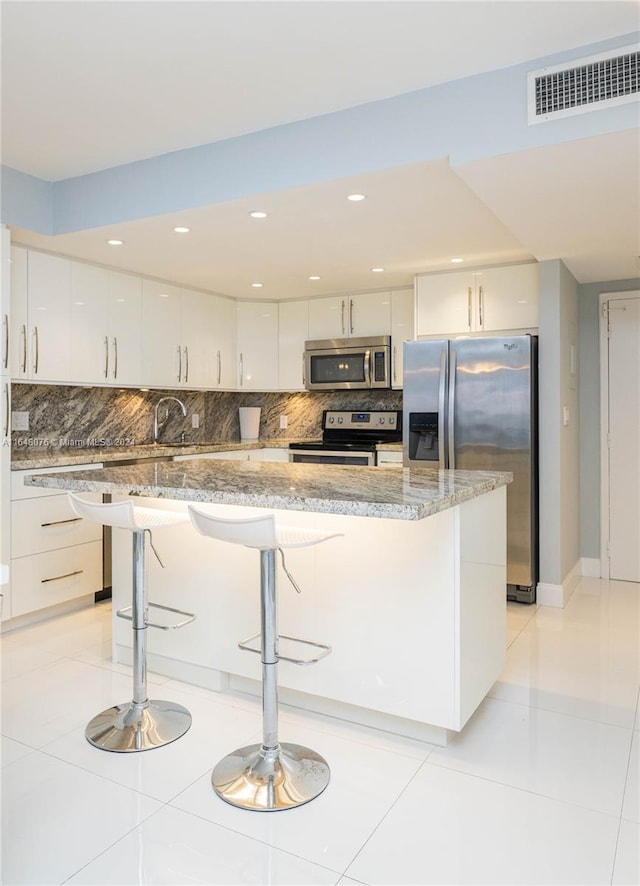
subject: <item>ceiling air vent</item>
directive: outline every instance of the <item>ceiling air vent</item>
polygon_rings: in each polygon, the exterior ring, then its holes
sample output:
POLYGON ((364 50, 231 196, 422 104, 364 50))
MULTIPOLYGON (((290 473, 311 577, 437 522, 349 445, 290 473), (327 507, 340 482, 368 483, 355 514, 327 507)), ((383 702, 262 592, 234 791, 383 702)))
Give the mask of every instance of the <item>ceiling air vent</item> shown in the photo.
POLYGON ((639 63, 640 52, 635 45, 622 48, 555 66, 528 73, 528 120, 530 124, 578 114, 640 100, 639 63))

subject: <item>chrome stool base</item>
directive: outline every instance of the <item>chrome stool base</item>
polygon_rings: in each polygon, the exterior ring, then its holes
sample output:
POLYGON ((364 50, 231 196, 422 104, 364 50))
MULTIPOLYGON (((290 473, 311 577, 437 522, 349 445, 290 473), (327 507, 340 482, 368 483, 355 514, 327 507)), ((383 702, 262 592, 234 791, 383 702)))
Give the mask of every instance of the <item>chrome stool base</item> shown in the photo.
POLYGON ((268 749, 259 743, 241 748, 224 757, 215 767, 211 779, 214 790, 223 800, 234 806, 253 811, 275 811, 294 808, 309 802, 324 791, 330 781, 330 771, 326 760, 311 749, 292 743, 283 743, 273 749, 268 749))
POLYGON ((90 743, 100 749, 115 752, 136 752, 153 749, 170 743, 181 737, 189 730, 192 720, 191 715, 186 708, 173 702, 153 700, 138 705, 132 702, 112 707, 95 716, 86 727, 85 736, 90 743))

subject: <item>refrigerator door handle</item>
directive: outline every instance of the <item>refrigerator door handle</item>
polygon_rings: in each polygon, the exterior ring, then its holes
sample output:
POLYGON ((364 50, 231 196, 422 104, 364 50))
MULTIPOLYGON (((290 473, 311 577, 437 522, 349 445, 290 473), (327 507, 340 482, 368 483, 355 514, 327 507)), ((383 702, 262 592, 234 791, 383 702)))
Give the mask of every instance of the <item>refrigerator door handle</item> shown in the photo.
POLYGON ((448 414, 447 418, 448 422, 448 445, 449 461, 448 465, 449 469, 455 469, 455 441, 454 437, 455 397, 456 373, 456 351, 452 348, 450 357, 449 374, 448 403, 448 414))
POLYGON ((438 406, 438 457, 439 467, 442 469, 446 468, 445 453, 445 404, 446 386, 447 364, 447 349, 443 348, 440 353, 440 368, 439 383, 438 406))

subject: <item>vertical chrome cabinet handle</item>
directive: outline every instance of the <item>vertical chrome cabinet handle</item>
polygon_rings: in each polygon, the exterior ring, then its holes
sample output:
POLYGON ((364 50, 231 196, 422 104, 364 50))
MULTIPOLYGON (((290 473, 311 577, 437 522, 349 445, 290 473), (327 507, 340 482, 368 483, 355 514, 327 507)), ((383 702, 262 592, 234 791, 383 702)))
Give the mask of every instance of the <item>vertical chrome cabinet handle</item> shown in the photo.
POLYGON ((3 321, 4 325, 5 332, 4 337, 4 350, 3 365, 6 370, 8 368, 9 352, 9 327, 8 314, 5 313, 3 321))
POLYGON ((240 353, 240 386, 243 386, 243 377, 244 373, 243 368, 243 355, 244 354, 240 353))
POLYGON ((22 325, 23 349, 22 373, 26 375, 27 367, 27 325, 22 325))
POLYGON ((353 313, 353 299, 349 299, 349 316, 350 334, 353 334, 354 330, 353 313))
POLYGON ((451 352, 449 374, 448 420, 448 429, 449 469, 455 469, 456 465, 455 452, 455 439, 454 435, 455 429, 455 397, 456 375, 456 353, 454 348, 451 352))
POLYGON ((177 345, 178 362, 178 366, 177 381, 181 383, 182 375, 182 350, 180 345, 177 345))
POLYGON ((222 351, 218 350, 217 355, 217 384, 220 385, 221 381, 221 352, 222 351))
POLYGON ((479 324, 481 329, 483 329, 484 323, 484 318, 483 289, 482 284, 479 288, 479 324))
POLYGON ((118 374, 118 348, 117 337, 113 337, 113 341, 114 357, 114 361, 113 378, 116 379, 118 374))
POLYGON ((184 346, 185 358, 185 367, 184 382, 186 383, 188 382, 189 368, 189 359, 188 346, 184 346))
POLYGON ((105 379, 108 379, 109 357, 109 343, 108 336, 105 336, 104 342, 105 348, 105 362, 104 375, 105 379))
POLYGON ((342 333, 344 336, 345 332, 345 301, 346 300, 342 299, 341 306, 341 323, 342 333))
POLYGON ((445 422, 445 403, 446 391, 447 359, 448 353, 446 348, 443 348, 440 353, 440 367, 439 384, 438 407, 438 456, 439 468, 446 469, 445 456, 445 437, 446 433, 445 422))
POLYGON ((472 287, 468 286, 468 325, 470 331, 472 327, 472 287))
POLYGON ((5 382, 4 386, 5 402, 5 419, 3 432, 5 437, 9 437, 10 419, 10 407, 9 388, 9 384, 5 382))
POLYGON ((392 373, 393 383, 397 383, 396 357, 397 353, 397 347, 395 344, 393 347, 393 369, 392 373))
POLYGON ((35 347, 34 371, 34 375, 38 373, 39 365, 39 336, 38 327, 36 326, 34 327, 35 347))

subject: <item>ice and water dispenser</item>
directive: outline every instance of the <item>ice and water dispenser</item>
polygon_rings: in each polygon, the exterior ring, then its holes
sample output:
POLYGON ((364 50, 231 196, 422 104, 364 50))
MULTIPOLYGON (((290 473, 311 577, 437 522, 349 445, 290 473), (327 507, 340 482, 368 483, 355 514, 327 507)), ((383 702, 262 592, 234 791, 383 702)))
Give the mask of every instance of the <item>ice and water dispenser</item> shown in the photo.
POLYGON ((409 412, 408 431, 409 435, 408 444, 409 457, 410 461, 425 461, 439 463, 439 418, 437 412, 409 412))

